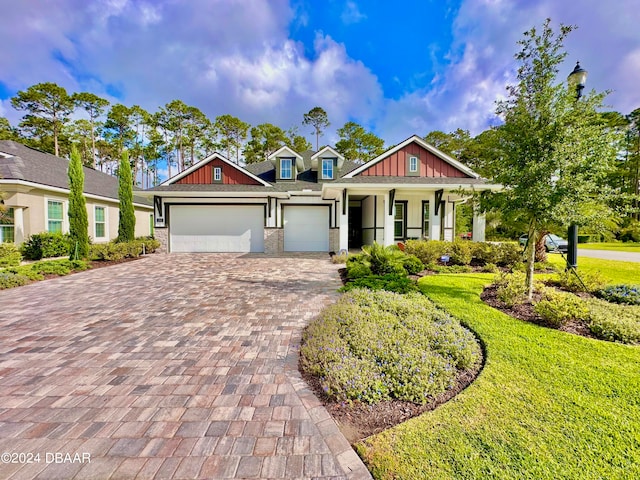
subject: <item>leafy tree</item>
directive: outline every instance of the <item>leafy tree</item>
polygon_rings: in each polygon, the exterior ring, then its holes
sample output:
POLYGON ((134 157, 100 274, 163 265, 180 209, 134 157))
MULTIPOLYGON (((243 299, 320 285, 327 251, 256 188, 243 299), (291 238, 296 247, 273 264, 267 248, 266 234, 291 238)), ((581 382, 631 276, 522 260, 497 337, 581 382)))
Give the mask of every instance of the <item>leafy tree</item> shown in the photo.
POLYGON ((103 137, 108 141, 115 144, 119 157, 126 147, 131 147, 135 137, 135 133, 132 127, 131 116, 135 113, 133 109, 121 104, 114 104, 108 113, 103 129, 103 137))
POLYGON ((118 170, 119 186, 119 215, 118 242, 127 242, 135 239, 135 212, 133 204, 133 193, 131 168, 128 151, 124 150, 122 154, 118 170))
POLYGON ((316 136, 316 150, 320 149, 319 148, 319 136, 323 133, 324 129, 330 125, 326 111, 320 107, 313 107, 308 113, 304 114, 303 121, 303 125, 309 125, 314 128, 314 132, 316 136))
POLYGON ((296 152, 301 153, 312 149, 312 145, 305 137, 298 134, 298 128, 294 126, 290 128, 287 132, 286 145, 292 149, 296 152))
POLYGON ((67 123, 74 108, 74 104, 72 99, 64 88, 54 83, 47 82, 30 86, 27 90, 18 92, 11 100, 12 106, 18 110, 23 110, 28 112, 22 119, 19 125, 30 137, 34 138, 40 147, 46 147, 49 140, 53 139, 53 152, 56 156, 60 156, 60 137, 63 127, 67 123))
POLYGON ((84 172, 81 157, 76 147, 72 146, 71 157, 68 168, 69 190, 69 205, 68 209, 69 227, 69 231, 71 242, 71 259, 87 259, 89 251, 88 221, 86 203, 84 193, 84 172))
POLYGON ((450 133, 445 133, 441 131, 432 131, 424 137, 426 142, 456 159, 461 159, 471 140, 470 132, 459 128, 450 133))
POLYGON ((574 222, 580 224, 597 219, 607 208, 604 181, 615 160, 615 135, 604 126, 597 109, 601 108, 606 93, 589 93, 577 102, 575 90, 564 81, 556 82, 559 67, 567 54, 563 50, 564 40, 574 27, 562 25, 558 34, 553 31, 547 18, 540 33, 535 27, 526 32, 519 43, 521 50, 515 57, 520 64, 517 77, 518 83, 508 87, 508 99, 497 102, 497 112, 505 120, 499 131, 500 153, 487 167, 495 181, 503 185, 505 189, 495 197, 502 211, 518 217, 527 224, 530 243, 527 249, 527 275, 529 299, 533 291, 533 274, 536 244, 541 235, 553 225, 567 226, 574 222))
POLYGON ((247 137, 250 125, 231 115, 226 114, 216 117, 214 124, 214 131, 220 138, 219 145, 226 153, 228 159, 231 159, 231 153, 235 151, 236 157, 236 163, 239 163, 240 149, 244 141, 247 137))
POLYGON ((86 92, 72 94, 72 99, 77 109, 78 108, 83 108, 89 116, 91 147, 91 161, 90 166, 95 169, 96 165, 96 120, 104 114, 105 108, 109 105, 109 101, 92 93, 86 92))
POLYGON ((366 162, 376 157, 384 152, 384 141, 371 132, 367 132, 363 127, 356 123, 350 121, 340 128, 337 132, 341 139, 336 143, 336 150, 344 156, 348 160, 360 160, 366 162))
POLYGON ((72 143, 80 155, 83 165, 85 165, 93 168, 93 156, 91 152, 92 147, 90 143, 92 127, 90 121, 83 119, 78 119, 68 124, 65 128, 65 132, 72 143))
POLYGON ((15 128, 11 126, 7 118, 3 117, 0 117, 0 140, 19 140, 19 135, 15 128))
POLYGON ((261 162, 267 160, 270 155, 286 144, 287 140, 286 133, 280 128, 269 123, 264 123, 252 128, 250 132, 251 138, 247 143, 243 152, 246 164, 261 162))
POLYGON ((209 118, 200 110, 197 107, 189 106, 187 110, 187 124, 186 122, 184 145, 189 153, 189 157, 185 159, 185 168, 193 165, 198 157, 205 157, 215 149, 212 137, 214 137, 213 126, 209 118))

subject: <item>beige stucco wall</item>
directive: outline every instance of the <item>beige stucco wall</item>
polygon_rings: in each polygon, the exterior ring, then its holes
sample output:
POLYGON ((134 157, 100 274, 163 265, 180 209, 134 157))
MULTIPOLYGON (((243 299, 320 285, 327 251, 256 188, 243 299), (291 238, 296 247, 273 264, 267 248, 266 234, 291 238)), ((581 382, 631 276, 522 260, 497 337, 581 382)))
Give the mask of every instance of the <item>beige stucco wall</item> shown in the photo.
MULTIPOLYGON (((6 207, 11 207, 22 210, 22 229, 15 225, 15 235, 16 243, 20 243, 27 239, 30 235, 47 231, 47 203, 50 200, 63 202, 63 232, 69 232, 68 211, 68 195, 64 193, 32 188, 28 189, 22 186, 17 186, 13 188, 9 185, 3 185, 5 196, 4 202, 6 207)), ((92 198, 86 198, 89 229, 89 235, 94 243, 106 242, 117 237, 119 216, 118 202, 92 198), (106 229, 108 237, 96 238, 95 233, 95 206, 105 207, 106 229)), ((150 223, 150 217, 152 213, 152 208, 135 207, 136 213, 136 223, 135 236, 147 236, 151 234, 150 223)))

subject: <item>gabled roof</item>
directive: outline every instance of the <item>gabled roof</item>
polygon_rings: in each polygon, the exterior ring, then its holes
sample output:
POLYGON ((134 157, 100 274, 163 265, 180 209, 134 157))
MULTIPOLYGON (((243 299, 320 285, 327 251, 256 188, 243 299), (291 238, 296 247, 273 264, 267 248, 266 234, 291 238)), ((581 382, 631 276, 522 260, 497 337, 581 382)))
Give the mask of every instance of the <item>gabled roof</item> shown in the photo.
POLYGON ((343 160, 344 160, 344 156, 342 155, 330 146, 325 146, 317 152, 311 156, 312 160, 316 159, 322 156, 324 156, 324 154, 328 153, 343 160))
POLYGON ((296 166, 299 171, 304 171, 306 167, 305 165, 303 156, 293 150, 287 146, 283 146, 275 152, 269 155, 268 159, 275 165, 276 159, 279 157, 294 157, 296 160, 296 166))
MULTIPOLYGON (((2 140, 0 144, 0 183, 16 183, 30 184, 44 189, 69 190, 68 179, 68 171, 69 161, 51 154, 40 151, 11 140, 2 140)), ((83 167, 85 179, 84 184, 84 190, 85 194, 114 200, 118 201, 118 178, 88 167, 83 167)), ((134 201, 139 204, 149 205, 149 201, 136 195, 140 190, 134 186, 134 201)))
POLYGON ((210 162, 217 159, 234 168, 265 186, 269 187, 272 186, 249 171, 230 161, 225 157, 217 152, 214 152, 213 154, 198 162, 162 183, 159 186, 166 186, 174 183, 210 162))
POLYGON ((392 154, 400 150, 411 143, 416 143, 422 147, 459 170, 473 178, 480 178, 480 175, 430 144, 417 135, 413 135, 404 141, 388 150, 372 160, 366 163, 345 175, 344 178, 353 178, 377 163, 382 161, 392 154))

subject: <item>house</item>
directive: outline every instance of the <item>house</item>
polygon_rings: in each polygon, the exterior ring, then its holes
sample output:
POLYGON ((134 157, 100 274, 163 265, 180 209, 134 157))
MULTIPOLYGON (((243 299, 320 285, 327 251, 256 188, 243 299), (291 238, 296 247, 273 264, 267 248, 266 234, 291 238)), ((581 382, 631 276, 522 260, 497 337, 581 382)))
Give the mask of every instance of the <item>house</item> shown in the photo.
MULTIPOLYGON (((13 242, 20 244, 33 234, 44 232, 60 232, 65 233, 69 231, 68 216, 68 169, 69 161, 28 147, 14 141, 0 141, 0 192, 4 192, 3 204, 8 210, 8 219, 4 219, 0 225, 0 242, 13 242)), ((89 237, 96 243, 105 242, 117 238, 119 217, 118 178, 84 166, 85 183, 84 184, 89 226, 89 237)), ((139 191, 134 189, 134 205, 136 220, 136 236, 147 236, 152 233, 153 221, 153 208, 149 200, 138 195, 139 191)))
MULTIPOLYGON (((285 146, 272 154, 267 161, 242 167, 215 153, 154 188, 144 191, 154 203, 156 235, 168 252, 252 252, 341 251, 376 242, 388 245, 411 238, 454 240, 455 206, 469 199, 460 190, 477 190, 498 189, 464 165, 414 135, 365 164, 357 164, 346 160, 329 145, 316 152, 296 152, 285 146)), ((484 218, 478 214, 474 218, 474 240, 484 240, 484 218)))

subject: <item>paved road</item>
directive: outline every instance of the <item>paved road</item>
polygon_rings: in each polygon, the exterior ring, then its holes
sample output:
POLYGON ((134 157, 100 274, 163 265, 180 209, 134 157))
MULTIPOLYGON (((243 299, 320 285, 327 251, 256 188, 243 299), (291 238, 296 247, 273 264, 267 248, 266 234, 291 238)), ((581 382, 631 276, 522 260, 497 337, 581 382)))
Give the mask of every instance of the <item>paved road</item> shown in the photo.
POLYGON ((578 249, 578 260, 580 256, 613 260, 633 262, 640 262, 640 253, 618 251, 600 250, 582 249, 578 249))
POLYGON ((37 455, 41 457, 16 457, 17 461, 31 460, 33 464, 0 463, 0 478, 20 479, 245 478, 300 478, 365 479, 371 476, 321 404, 308 388, 296 370, 301 329, 326 305, 334 301, 339 283, 336 267, 323 255, 280 258, 226 254, 158 254, 136 261, 0 292, 0 451, 37 455))

